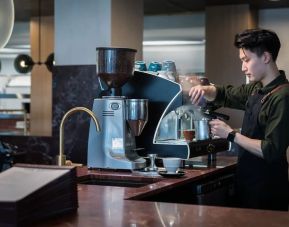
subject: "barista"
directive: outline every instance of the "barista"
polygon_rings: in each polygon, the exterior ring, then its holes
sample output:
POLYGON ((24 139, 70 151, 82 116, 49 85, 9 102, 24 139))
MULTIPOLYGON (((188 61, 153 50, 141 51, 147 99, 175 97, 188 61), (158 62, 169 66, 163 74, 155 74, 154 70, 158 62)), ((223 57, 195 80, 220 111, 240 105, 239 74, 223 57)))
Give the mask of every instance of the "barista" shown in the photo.
POLYGON ((204 86, 198 85, 191 88, 189 93, 193 104, 197 104, 203 96, 208 100, 226 107, 245 110, 241 133, 235 131, 226 123, 217 119, 210 122, 211 129, 211 133, 236 144, 238 151, 238 162, 236 176, 236 193, 238 202, 238 206, 248 208, 280 210, 288 210, 289 191, 288 174, 288 165, 286 157, 286 150, 289 144, 289 84, 283 71, 279 71, 277 66, 276 61, 280 47, 280 42, 278 36, 272 31, 260 29, 249 29, 235 36, 235 40, 234 44, 239 50, 239 57, 242 62, 242 70, 251 83, 237 87, 230 86, 216 86, 212 85, 204 86))

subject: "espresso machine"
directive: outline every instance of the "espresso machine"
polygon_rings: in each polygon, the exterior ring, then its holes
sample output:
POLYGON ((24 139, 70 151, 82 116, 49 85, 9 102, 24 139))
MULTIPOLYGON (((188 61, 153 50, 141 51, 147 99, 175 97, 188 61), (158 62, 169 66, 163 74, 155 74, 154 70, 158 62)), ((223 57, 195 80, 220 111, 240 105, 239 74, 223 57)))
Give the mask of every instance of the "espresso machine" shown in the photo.
POLYGON ((218 138, 211 135, 209 123, 210 120, 216 118, 223 120, 228 120, 229 116, 214 111, 220 107, 204 100, 198 105, 192 105, 188 94, 191 87, 199 84, 204 85, 208 85, 209 83, 208 78, 196 76, 191 76, 187 81, 191 81, 190 84, 183 84, 179 83, 179 91, 167 106, 163 112, 159 120, 154 134, 153 143, 160 146, 167 147, 177 147, 174 149, 179 151, 173 155, 177 155, 180 157, 189 161, 190 158, 199 156, 208 155, 208 163, 211 163, 215 161, 217 152, 226 151, 229 147, 228 141, 225 139, 218 138), (192 139, 188 140, 184 138, 184 131, 192 131, 192 139))
POLYGON ((93 106, 93 111, 99 120, 101 131, 97 132, 94 124, 91 120, 89 132, 87 164, 88 168, 123 169, 133 170, 134 169, 142 169, 146 167, 146 160, 138 155, 136 146, 135 137, 140 135, 148 120, 148 99, 134 98, 128 98, 122 95, 122 87, 133 75, 134 63, 136 50, 125 48, 106 48, 102 47, 96 49, 97 54, 96 67, 96 71, 102 91, 101 97, 94 99, 93 106))

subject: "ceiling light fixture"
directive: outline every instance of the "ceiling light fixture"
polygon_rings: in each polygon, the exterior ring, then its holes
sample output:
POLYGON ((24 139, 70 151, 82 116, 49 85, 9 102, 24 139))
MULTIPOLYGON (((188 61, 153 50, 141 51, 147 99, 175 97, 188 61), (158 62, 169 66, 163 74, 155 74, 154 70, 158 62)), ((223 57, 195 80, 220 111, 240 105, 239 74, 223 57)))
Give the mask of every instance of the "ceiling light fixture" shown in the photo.
POLYGON ((41 62, 41 17, 42 19, 41 10, 41 0, 38 0, 38 62, 34 62, 32 58, 28 55, 24 54, 22 54, 16 57, 14 61, 14 66, 17 72, 20 73, 28 73, 32 70, 34 65, 36 64, 40 65, 45 64, 47 68, 51 73, 54 65, 55 65, 54 58, 54 53, 52 53, 48 56, 46 61, 45 62, 41 62))
POLYGON ((1 0, 0 3, 0 49, 5 46, 8 42, 12 33, 13 28, 14 24, 14 5, 13 0, 1 0))
POLYGON ((16 57, 14 61, 14 66, 17 72, 22 74, 31 72, 31 71, 33 67, 34 63, 32 59, 29 55, 23 54, 21 54, 16 57))

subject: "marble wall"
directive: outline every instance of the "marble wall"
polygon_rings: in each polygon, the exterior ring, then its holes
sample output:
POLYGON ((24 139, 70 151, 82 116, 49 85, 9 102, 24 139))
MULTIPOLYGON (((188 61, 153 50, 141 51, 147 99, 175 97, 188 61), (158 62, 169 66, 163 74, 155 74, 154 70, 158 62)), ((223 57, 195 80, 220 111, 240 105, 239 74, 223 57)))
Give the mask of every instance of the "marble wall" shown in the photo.
MULTIPOLYGON (((99 84, 96 74, 96 70, 95 65, 83 65, 79 66, 56 66, 53 75, 53 121, 52 125, 54 138, 58 138, 59 134, 59 126, 62 118, 69 109, 79 106, 87 107, 88 109, 92 109, 93 99, 98 97, 100 91, 99 84)), ((74 114, 67 118, 64 127, 64 150, 69 159, 76 162, 86 163, 88 132, 90 118, 85 112, 74 113, 74 114)))

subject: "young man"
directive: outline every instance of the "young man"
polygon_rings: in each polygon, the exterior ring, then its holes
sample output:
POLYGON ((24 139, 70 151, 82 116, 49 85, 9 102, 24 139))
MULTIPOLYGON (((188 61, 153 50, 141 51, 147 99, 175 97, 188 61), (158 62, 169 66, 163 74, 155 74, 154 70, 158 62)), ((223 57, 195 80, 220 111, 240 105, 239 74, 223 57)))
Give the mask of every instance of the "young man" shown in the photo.
POLYGON ((212 133, 222 138, 227 138, 230 142, 234 142, 238 149, 238 162, 236 176, 236 190, 239 206, 249 208, 280 210, 288 210, 289 191, 288 174, 288 165, 286 157, 286 150, 289 145, 289 84, 283 71, 279 71, 277 66, 276 61, 280 47, 280 42, 278 36, 272 31, 260 29, 249 29, 235 36, 235 45, 239 50, 239 56, 242 62, 242 70, 251 83, 239 87, 227 86, 199 86, 192 87, 189 93, 193 104, 197 104, 203 96, 209 101, 212 101, 225 107, 240 109, 245 110, 241 133, 235 131, 228 125, 224 122, 219 120, 212 120, 210 123, 212 133))

